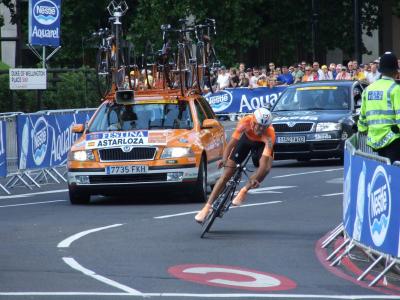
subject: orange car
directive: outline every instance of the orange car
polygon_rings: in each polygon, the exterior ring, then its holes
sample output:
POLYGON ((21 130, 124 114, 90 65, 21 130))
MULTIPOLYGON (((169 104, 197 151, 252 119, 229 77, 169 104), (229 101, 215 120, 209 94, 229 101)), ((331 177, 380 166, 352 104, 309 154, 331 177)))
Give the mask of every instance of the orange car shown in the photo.
POLYGON ((122 191, 142 187, 168 187, 174 189, 185 187, 193 199, 205 201, 207 185, 213 185, 221 174, 217 167, 216 161, 222 158, 223 150, 226 144, 224 128, 217 120, 214 113, 206 100, 201 96, 195 94, 183 97, 176 91, 153 90, 140 92, 120 91, 111 95, 100 105, 86 127, 82 124, 74 126, 73 131, 82 135, 72 147, 68 155, 68 185, 71 204, 80 204, 89 203, 91 195, 101 194, 112 195, 122 191))

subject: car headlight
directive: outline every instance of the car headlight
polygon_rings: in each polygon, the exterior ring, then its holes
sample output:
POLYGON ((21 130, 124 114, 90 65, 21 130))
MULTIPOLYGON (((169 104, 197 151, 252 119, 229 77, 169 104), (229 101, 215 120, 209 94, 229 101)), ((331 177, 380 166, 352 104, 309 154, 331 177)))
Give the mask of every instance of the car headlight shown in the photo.
POLYGON ((318 123, 316 127, 316 132, 334 131, 341 130, 342 128, 342 124, 340 123, 324 122, 326 123, 318 123))
POLYGON ((94 161, 95 159, 95 157, 92 150, 81 150, 79 151, 71 151, 68 156, 69 160, 80 161, 94 161))
POLYGON ((161 156, 162 159, 169 158, 189 157, 194 156, 194 154, 191 148, 183 147, 182 147, 172 147, 168 148, 165 148, 161 156))

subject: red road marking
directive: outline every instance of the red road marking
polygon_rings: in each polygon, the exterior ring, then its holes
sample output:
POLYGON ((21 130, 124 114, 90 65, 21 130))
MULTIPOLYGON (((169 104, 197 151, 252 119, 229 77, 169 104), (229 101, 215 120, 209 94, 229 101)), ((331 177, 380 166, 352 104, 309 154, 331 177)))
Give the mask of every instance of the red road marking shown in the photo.
POLYGON ((254 291, 270 291, 287 290, 296 288, 297 284, 293 281, 283 276, 270 273, 262 272, 255 270, 230 266, 218 265, 196 264, 187 264, 170 267, 167 271, 172 275, 183 280, 211 286, 254 291))
MULTIPOLYGON (((322 243, 326 238, 329 235, 327 234, 319 240, 317 242, 315 245, 315 252, 317 257, 320 262, 326 269, 334 274, 339 277, 356 284, 362 287, 370 289, 379 292, 390 295, 399 295, 397 292, 388 288, 398 289, 399 288, 390 284, 386 287, 378 284, 382 283, 382 279, 378 282, 377 286, 373 287, 368 286, 369 282, 373 280, 374 276, 368 275, 363 281, 359 281, 355 278, 349 275, 342 271, 339 267, 335 266, 330 266, 330 262, 326 261, 327 254, 327 250, 321 247, 322 243), (366 278, 369 281, 365 281, 366 278)), ((352 261, 346 257, 347 258, 342 259, 342 265, 346 267, 347 269, 358 277, 362 272, 362 271, 358 269, 352 261)), ((337 248, 337 241, 334 248, 337 248)), ((340 255, 341 251, 336 255, 340 255)))

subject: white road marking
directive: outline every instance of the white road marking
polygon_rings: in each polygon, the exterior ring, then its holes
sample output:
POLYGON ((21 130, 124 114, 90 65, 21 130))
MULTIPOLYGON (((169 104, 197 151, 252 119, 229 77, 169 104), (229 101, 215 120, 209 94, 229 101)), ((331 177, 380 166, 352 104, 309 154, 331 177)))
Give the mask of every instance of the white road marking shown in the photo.
POLYGON ((255 194, 272 193, 283 193, 274 190, 284 189, 295 188, 298 186, 270 186, 272 187, 267 187, 252 189, 247 192, 250 194, 255 194))
POLYGON ((82 237, 91 233, 111 228, 122 226, 124 224, 116 224, 112 225, 103 227, 96 228, 80 232, 69 237, 60 242, 57 247, 60 248, 65 248, 69 247, 71 243, 82 237))
POLYGON ((251 294, 238 293, 230 294, 203 294, 181 293, 165 293, 161 292, 155 293, 143 293, 139 294, 123 293, 88 292, 4 292, 0 292, 0 296, 104 296, 108 297, 112 296, 131 297, 138 297, 142 298, 149 297, 185 297, 208 298, 269 298, 273 299, 276 298, 299 299, 343 299, 347 300, 356 299, 400 299, 400 296, 380 295, 329 295, 307 294, 265 294, 267 293, 251 294))
POLYGON ((56 193, 66 192, 69 190, 67 189, 63 189, 59 190, 45 191, 39 192, 23 194, 13 195, 4 196, 0 196, 0 200, 4 199, 8 199, 21 198, 34 196, 39 195, 49 194, 56 193))
MULTIPOLYGON (((187 215, 194 214, 198 213, 198 210, 194 211, 193 211, 176 214, 159 216, 153 218, 156 219, 163 219, 175 217, 187 215)), ((246 207, 256 206, 272 204, 280 203, 283 201, 271 201, 269 202, 257 203, 241 205, 240 207, 246 207)), ((230 209, 236 208, 240 208, 239 207, 233 206, 231 206, 230 209)))
POLYGON ((81 272, 85 275, 111 286, 124 291, 130 295, 142 295, 142 293, 136 290, 112 280, 100 275, 99 275, 92 271, 83 267, 71 257, 63 257, 64 262, 74 269, 81 272))
POLYGON ((0 208, 13 207, 22 206, 35 205, 40 204, 44 204, 58 202, 65 202, 68 200, 54 200, 50 201, 35 202, 27 203, 16 204, 8 205, 4 205, 0 206, 0 208))
POLYGON ((323 197, 329 197, 334 196, 343 195, 343 192, 339 192, 341 193, 336 193, 328 194, 320 195, 323 197))
POLYGON ((274 176, 271 178, 282 178, 287 177, 298 176, 310 174, 314 174, 326 172, 331 172, 336 171, 343 170, 343 168, 337 168, 335 169, 331 169, 316 171, 304 172, 300 173, 296 173, 283 175, 274 176))

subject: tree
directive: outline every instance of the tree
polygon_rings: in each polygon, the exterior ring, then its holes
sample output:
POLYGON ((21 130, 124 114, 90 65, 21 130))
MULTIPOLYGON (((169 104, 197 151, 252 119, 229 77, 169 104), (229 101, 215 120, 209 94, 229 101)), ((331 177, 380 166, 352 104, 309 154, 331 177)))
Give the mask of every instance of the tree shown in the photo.
MULTIPOLYGON (((11 18, 11 23, 14 24, 16 23, 16 15, 15 6, 12 0, 0 0, 0 4, 2 4, 10 10, 11 18)), ((1 28, 4 24, 4 18, 1 14, 0 16, 0 26, 1 28)))

